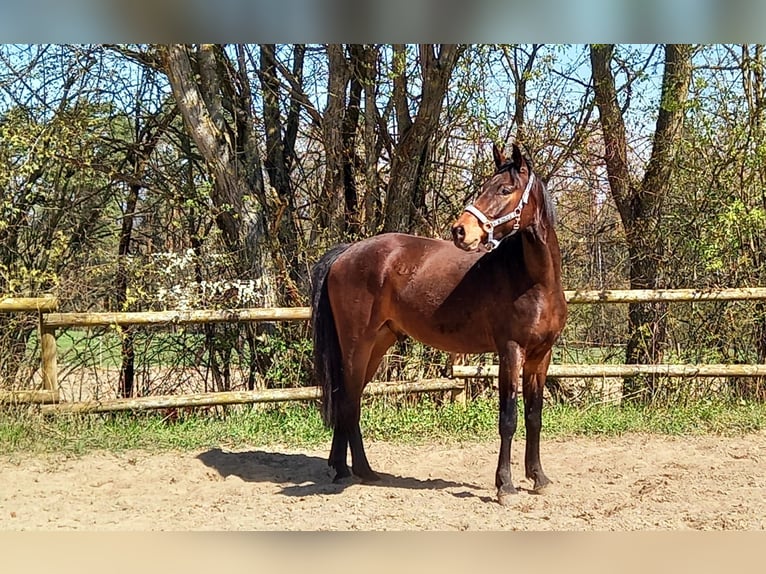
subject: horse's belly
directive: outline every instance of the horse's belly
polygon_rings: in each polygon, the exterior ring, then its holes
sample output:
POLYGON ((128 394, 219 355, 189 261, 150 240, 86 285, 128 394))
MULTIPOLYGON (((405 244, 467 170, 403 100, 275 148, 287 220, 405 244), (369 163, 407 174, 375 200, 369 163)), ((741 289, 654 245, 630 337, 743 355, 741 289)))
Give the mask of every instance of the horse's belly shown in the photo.
POLYGON ((490 332, 486 329, 483 321, 459 320, 441 320, 425 314, 420 316, 413 314, 405 319, 397 321, 395 326, 397 330, 406 335, 427 345, 444 351, 458 353, 480 353, 496 351, 496 345, 490 332))

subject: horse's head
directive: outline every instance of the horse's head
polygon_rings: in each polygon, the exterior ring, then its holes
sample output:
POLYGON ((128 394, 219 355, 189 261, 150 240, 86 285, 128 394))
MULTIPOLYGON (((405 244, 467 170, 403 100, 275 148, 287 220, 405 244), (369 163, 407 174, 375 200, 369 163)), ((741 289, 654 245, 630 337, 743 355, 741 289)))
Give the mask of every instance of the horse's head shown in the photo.
POLYGON ((530 201, 531 192, 536 183, 536 179, 527 160, 523 157, 518 145, 513 143, 511 159, 507 159, 497 146, 493 144, 493 154, 496 167, 495 173, 483 186, 477 199, 465 209, 452 226, 453 240, 456 246, 467 251, 476 251, 482 244, 490 251, 504 238, 535 223, 534 209, 523 209, 530 201))

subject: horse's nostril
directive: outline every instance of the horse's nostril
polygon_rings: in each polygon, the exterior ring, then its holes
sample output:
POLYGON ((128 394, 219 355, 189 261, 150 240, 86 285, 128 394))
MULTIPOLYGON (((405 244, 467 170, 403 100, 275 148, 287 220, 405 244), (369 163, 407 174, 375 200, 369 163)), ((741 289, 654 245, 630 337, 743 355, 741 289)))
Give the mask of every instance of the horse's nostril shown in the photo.
POLYGON ((452 228, 452 230, 453 240, 460 241, 464 240, 465 236, 465 230, 463 226, 459 225, 452 228))

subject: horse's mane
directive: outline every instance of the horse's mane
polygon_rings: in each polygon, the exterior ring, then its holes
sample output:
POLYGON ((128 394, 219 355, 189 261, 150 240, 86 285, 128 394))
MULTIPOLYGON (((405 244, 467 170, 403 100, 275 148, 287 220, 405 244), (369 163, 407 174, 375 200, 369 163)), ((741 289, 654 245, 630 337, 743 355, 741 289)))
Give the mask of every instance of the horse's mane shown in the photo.
POLYGON ((552 196, 548 190, 546 184, 540 179, 538 179, 542 192, 542 200, 539 204, 538 210, 540 214, 541 219, 544 219, 551 228, 555 227, 557 222, 556 211, 552 196))

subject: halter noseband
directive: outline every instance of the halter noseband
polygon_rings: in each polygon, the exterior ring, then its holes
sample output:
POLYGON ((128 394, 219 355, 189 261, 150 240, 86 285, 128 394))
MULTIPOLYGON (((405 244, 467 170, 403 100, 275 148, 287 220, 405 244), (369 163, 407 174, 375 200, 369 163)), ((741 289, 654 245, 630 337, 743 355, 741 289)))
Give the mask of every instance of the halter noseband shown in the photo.
POLYGON ((492 220, 488 218, 477 208, 472 204, 466 206, 464 210, 475 216, 479 221, 489 236, 485 245, 488 251, 495 249, 499 244, 501 240, 497 240, 493 238, 494 228, 507 222, 515 219, 514 225, 511 231, 504 238, 514 234, 520 229, 520 218, 522 210, 528 202, 531 189, 535 179, 534 173, 530 172, 528 182, 520 200, 515 209, 502 217, 492 220))

